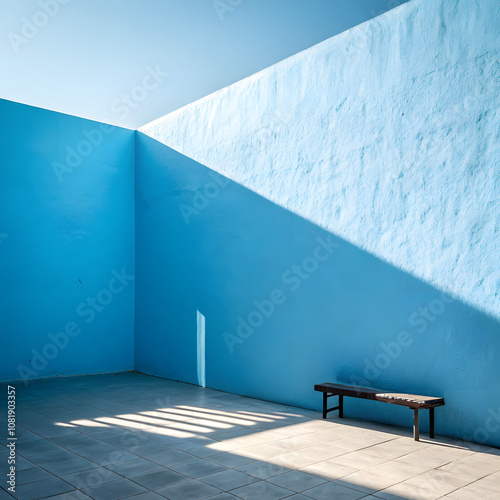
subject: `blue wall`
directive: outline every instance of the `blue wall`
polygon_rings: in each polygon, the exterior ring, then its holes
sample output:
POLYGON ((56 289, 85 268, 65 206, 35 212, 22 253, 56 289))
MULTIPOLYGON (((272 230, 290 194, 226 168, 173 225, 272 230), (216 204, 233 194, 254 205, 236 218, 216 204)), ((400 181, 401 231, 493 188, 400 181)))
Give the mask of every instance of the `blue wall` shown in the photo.
POLYGON ((0 378, 5 380, 133 369, 133 327, 134 281, 124 276, 134 275, 134 138, 135 132, 0 99, 0 307, 2 346, 0 357, 0 378))
MULTIPOLYGON (((500 445, 500 182, 499 83, 500 79, 498 1, 414 0, 140 128, 143 133, 199 163, 195 165, 139 136, 138 156, 139 292, 170 282, 170 292, 157 291, 150 303, 138 302, 137 347, 138 368, 196 383, 197 309, 206 317, 206 385, 301 406, 320 408, 320 396, 312 391, 312 384, 331 380, 357 382, 385 388, 446 397, 446 407, 437 411, 437 432, 500 445), (258 302, 270 298, 273 289, 282 289, 288 298, 253 332, 237 318, 247 320, 258 302), (293 266, 317 267, 313 259, 318 236, 338 238, 339 248, 309 276, 293 266), (233 181, 218 195, 205 166, 233 181), (145 343, 157 341, 166 347, 148 355, 145 343), (223 333, 234 345, 234 353, 226 347, 223 333), (239 321, 241 339, 235 338, 239 321)), ((408 409, 348 401, 347 414, 409 424, 408 409)), ((250 318, 259 325, 258 313, 250 318)))
MULTIPOLYGON (((445 396, 446 406, 437 410, 437 433, 499 445, 500 357, 500 325, 495 319, 383 261, 150 138, 138 132, 136 150, 137 172, 137 239, 136 368, 142 372, 198 384, 197 366, 197 310, 206 317, 206 385, 212 388, 303 407, 320 409, 321 396, 313 391, 313 384, 328 381, 353 383, 427 395, 445 396)), ((409 427, 412 413, 404 407, 347 399, 346 414, 409 427)))

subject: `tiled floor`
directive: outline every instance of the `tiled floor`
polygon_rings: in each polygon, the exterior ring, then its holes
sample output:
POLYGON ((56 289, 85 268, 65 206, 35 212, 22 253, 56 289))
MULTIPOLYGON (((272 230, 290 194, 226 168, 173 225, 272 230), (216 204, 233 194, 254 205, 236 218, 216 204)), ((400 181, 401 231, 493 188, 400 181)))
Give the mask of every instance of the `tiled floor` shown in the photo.
MULTIPOLYGON (((157 499, 188 500, 287 499, 291 500, 411 499, 500 499, 500 450, 446 439, 412 441, 411 431, 347 418, 323 420, 318 413, 265 402, 134 373, 47 379, 17 386, 17 492, 12 496, 4 489, 0 490, 0 498, 78 500, 92 498, 98 500, 150 500, 157 499)), ((7 466, 5 441, 0 448, 2 468, 7 466)), ((7 425, 3 414, 0 425, 7 425)))

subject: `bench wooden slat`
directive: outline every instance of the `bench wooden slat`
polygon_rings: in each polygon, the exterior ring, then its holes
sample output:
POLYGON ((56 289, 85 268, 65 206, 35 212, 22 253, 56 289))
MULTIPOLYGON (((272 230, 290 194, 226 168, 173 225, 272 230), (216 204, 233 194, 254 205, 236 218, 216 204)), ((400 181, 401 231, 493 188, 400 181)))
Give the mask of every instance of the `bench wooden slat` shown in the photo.
POLYGON ((406 394, 392 393, 384 393, 382 394, 377 394, 377 400, 391 402, 395 404, 404 404, 405 402, 418 404, 420 408, 425 408, 439 406, 444 405, 444 399, 426 396, 422 396, 406 394))

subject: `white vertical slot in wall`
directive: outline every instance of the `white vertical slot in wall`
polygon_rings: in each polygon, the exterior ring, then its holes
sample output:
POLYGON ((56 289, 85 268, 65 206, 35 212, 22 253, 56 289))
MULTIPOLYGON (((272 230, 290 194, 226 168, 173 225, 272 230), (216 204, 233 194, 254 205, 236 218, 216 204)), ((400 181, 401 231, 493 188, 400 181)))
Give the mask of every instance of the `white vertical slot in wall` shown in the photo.
POLYGON ((205 316, 198 311, 197 312, 197 364, 198 384, 203 387, 206 387, 205 370, 205 316))

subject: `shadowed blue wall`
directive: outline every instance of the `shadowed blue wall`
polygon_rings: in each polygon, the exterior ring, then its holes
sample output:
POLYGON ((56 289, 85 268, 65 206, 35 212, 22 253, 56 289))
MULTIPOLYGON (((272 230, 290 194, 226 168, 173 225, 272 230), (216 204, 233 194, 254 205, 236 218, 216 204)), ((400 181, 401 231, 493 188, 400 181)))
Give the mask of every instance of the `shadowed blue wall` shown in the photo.
MULTIPOLYGON (((308 408, 320 409, 321 395, 312 391, 315 383, 334 381, 370 385, 405 392, 446 397, 446 406, 437 410, 437 433, 500 445, 500 364, 500 326, 498 321, 396 268, 138 132, 136 150, 137 172, 137 243, 136 368, 142 372, 197 384, 197 310, 206 317, 206 385, 212 388, 308 408)), ((411 411, 392 405, 346 399, 346 414, 406 426, 411 424, 411 411)), ((424 428, 427 424, 427 415, 422 416, 424 428)))
POLYGON ((0 360, 0 377, 4 380, 133 369, 133 336, 134 272, 134 131, 128 130, 7 101, 0 99, 0 143, 2 152, 0 166, 0 309, 2 341, 0 360))

